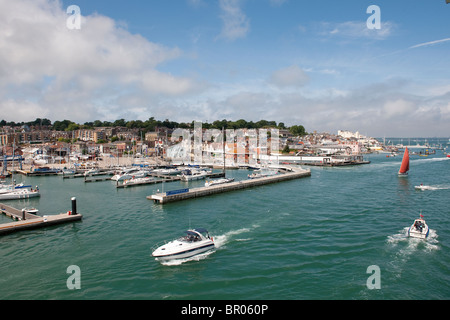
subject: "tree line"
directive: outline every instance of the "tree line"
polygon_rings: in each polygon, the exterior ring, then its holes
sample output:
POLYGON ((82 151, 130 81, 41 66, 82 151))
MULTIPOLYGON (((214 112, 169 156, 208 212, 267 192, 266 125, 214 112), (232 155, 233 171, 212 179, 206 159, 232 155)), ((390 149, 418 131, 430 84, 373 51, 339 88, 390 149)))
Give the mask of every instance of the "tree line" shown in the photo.
MULTIPOLYGON (((92 122, 86 122, 82 125, 69 120, 56 121, 53 123, 48 119, 37 118, 35 121, 15 123, 17 122, 8 122, 4 120, 0 120, 0 126, 8 126, 15 127, 27 125, 30 126, 44 126, 57 131, 72 131, 82 129, 91 129, 103 127, 125 127, 131 129, 139 129, 144 132, 149 132, 154 131, 156 127, 166 127, 171 129, 178 128, 186 129, 190 128, 194 128, 194 121, 188 123, 171 121, 167 119, 163 121, 157 120, 153 116, 146 121, 138 120, 133 120, 127 121, 124 119, 119 119, 112 122, 106 121, 96 120, 92 122)), ((300 136, 308 134, 302 125, 295 125, 288 127, 282 122, 262 120, 255 122, 242 119, 235 121, 225 120, 217 120, 211 123, 206 122, 202 122, 202 127, 206 129, 241 129, 245 128, 250 129, 269 128, 288 129, 293 135, 300 136)))

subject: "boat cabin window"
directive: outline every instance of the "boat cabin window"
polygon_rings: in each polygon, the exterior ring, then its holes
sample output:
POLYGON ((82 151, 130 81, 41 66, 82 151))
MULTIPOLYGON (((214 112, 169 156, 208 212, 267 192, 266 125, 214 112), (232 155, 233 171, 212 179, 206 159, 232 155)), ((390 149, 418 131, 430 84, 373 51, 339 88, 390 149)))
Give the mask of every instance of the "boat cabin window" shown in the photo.
POLYGON ((194 242, 199 241, 201 240, 200 236, 192 233, 188 233, 186 236, 182 237, 182 240, 188 242, 194 242))

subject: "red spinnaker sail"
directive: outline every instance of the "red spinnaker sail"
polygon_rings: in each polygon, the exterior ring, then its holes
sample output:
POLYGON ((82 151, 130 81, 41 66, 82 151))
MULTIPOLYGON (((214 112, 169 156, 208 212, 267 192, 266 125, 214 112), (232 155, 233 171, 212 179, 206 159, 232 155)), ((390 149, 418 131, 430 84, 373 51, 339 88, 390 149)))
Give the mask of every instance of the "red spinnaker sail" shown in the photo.
POLYGON ((399 172, 399 173, 403 174, 409 171, 409 152, 407 147, 406 146, 402 161, 401 166, 399 172))

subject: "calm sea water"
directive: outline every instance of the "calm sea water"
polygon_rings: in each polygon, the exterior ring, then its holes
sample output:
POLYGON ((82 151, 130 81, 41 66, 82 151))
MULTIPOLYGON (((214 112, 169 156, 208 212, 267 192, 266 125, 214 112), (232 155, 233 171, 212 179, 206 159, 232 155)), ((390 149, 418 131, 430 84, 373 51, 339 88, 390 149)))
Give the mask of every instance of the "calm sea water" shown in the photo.
MULTIPOLYGON (((336 168, 312 168, 312 177, 160 206, 145 198, 159 189, 170 190, 200 185, 205 182, 182 183, 178 182, 116 190, 113 182, 84 183, 82 179, 64 180, 60 177, 16 177, 41 188, 42 198, 8 203, 19 208, 36 205, 42 214, 57 214, 71 209, 71 196, 77 197, 78 211, 84 214, 83 222, 18 233, 0 237, 0 299, 224 299, 229 300, 256 299, 450 299, 450 232, 450 162, 440 150, 436 155, 426 157, 412 156, 409 178, 397 178, 401 157, 388 158, 383 154, 369 156, 370 165, 336 168), (205 227, 216 240, 217 248, 214 252, 197 258, 162 264, 151 257, 151 248, 159 242, 174 239, 190 227, 205 227), (423 241, 406 238, 406 231, 421 210, 431 229, 429 240, 423 241), (68 278, 67 267, 77 265, 81 271, 81 290, 68 290, 66 283, 68 278), (366 283, 368 278, 367 268, 373 265, 379 266, 381 289, 368 290, 366 283), (414 186, 422 183, 436 188, 430 191, 415 191, 414 186)), ((248 171, 227 171, 228 176, 245 179, 248 171)), ((0 222, 9 222, 8 218, 1 216, 0 222)))

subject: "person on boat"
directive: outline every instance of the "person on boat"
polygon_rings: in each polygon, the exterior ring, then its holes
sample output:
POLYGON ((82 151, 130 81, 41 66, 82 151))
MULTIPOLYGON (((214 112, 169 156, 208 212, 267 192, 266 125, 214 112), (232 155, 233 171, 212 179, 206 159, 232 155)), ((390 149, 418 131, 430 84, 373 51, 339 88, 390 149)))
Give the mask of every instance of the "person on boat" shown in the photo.
POLYGON ((422 231, 423 226, 421 222, 417 221, 416 220, 414 227, 415 225, 416 230, 419 230, 421 233, 422 231))

